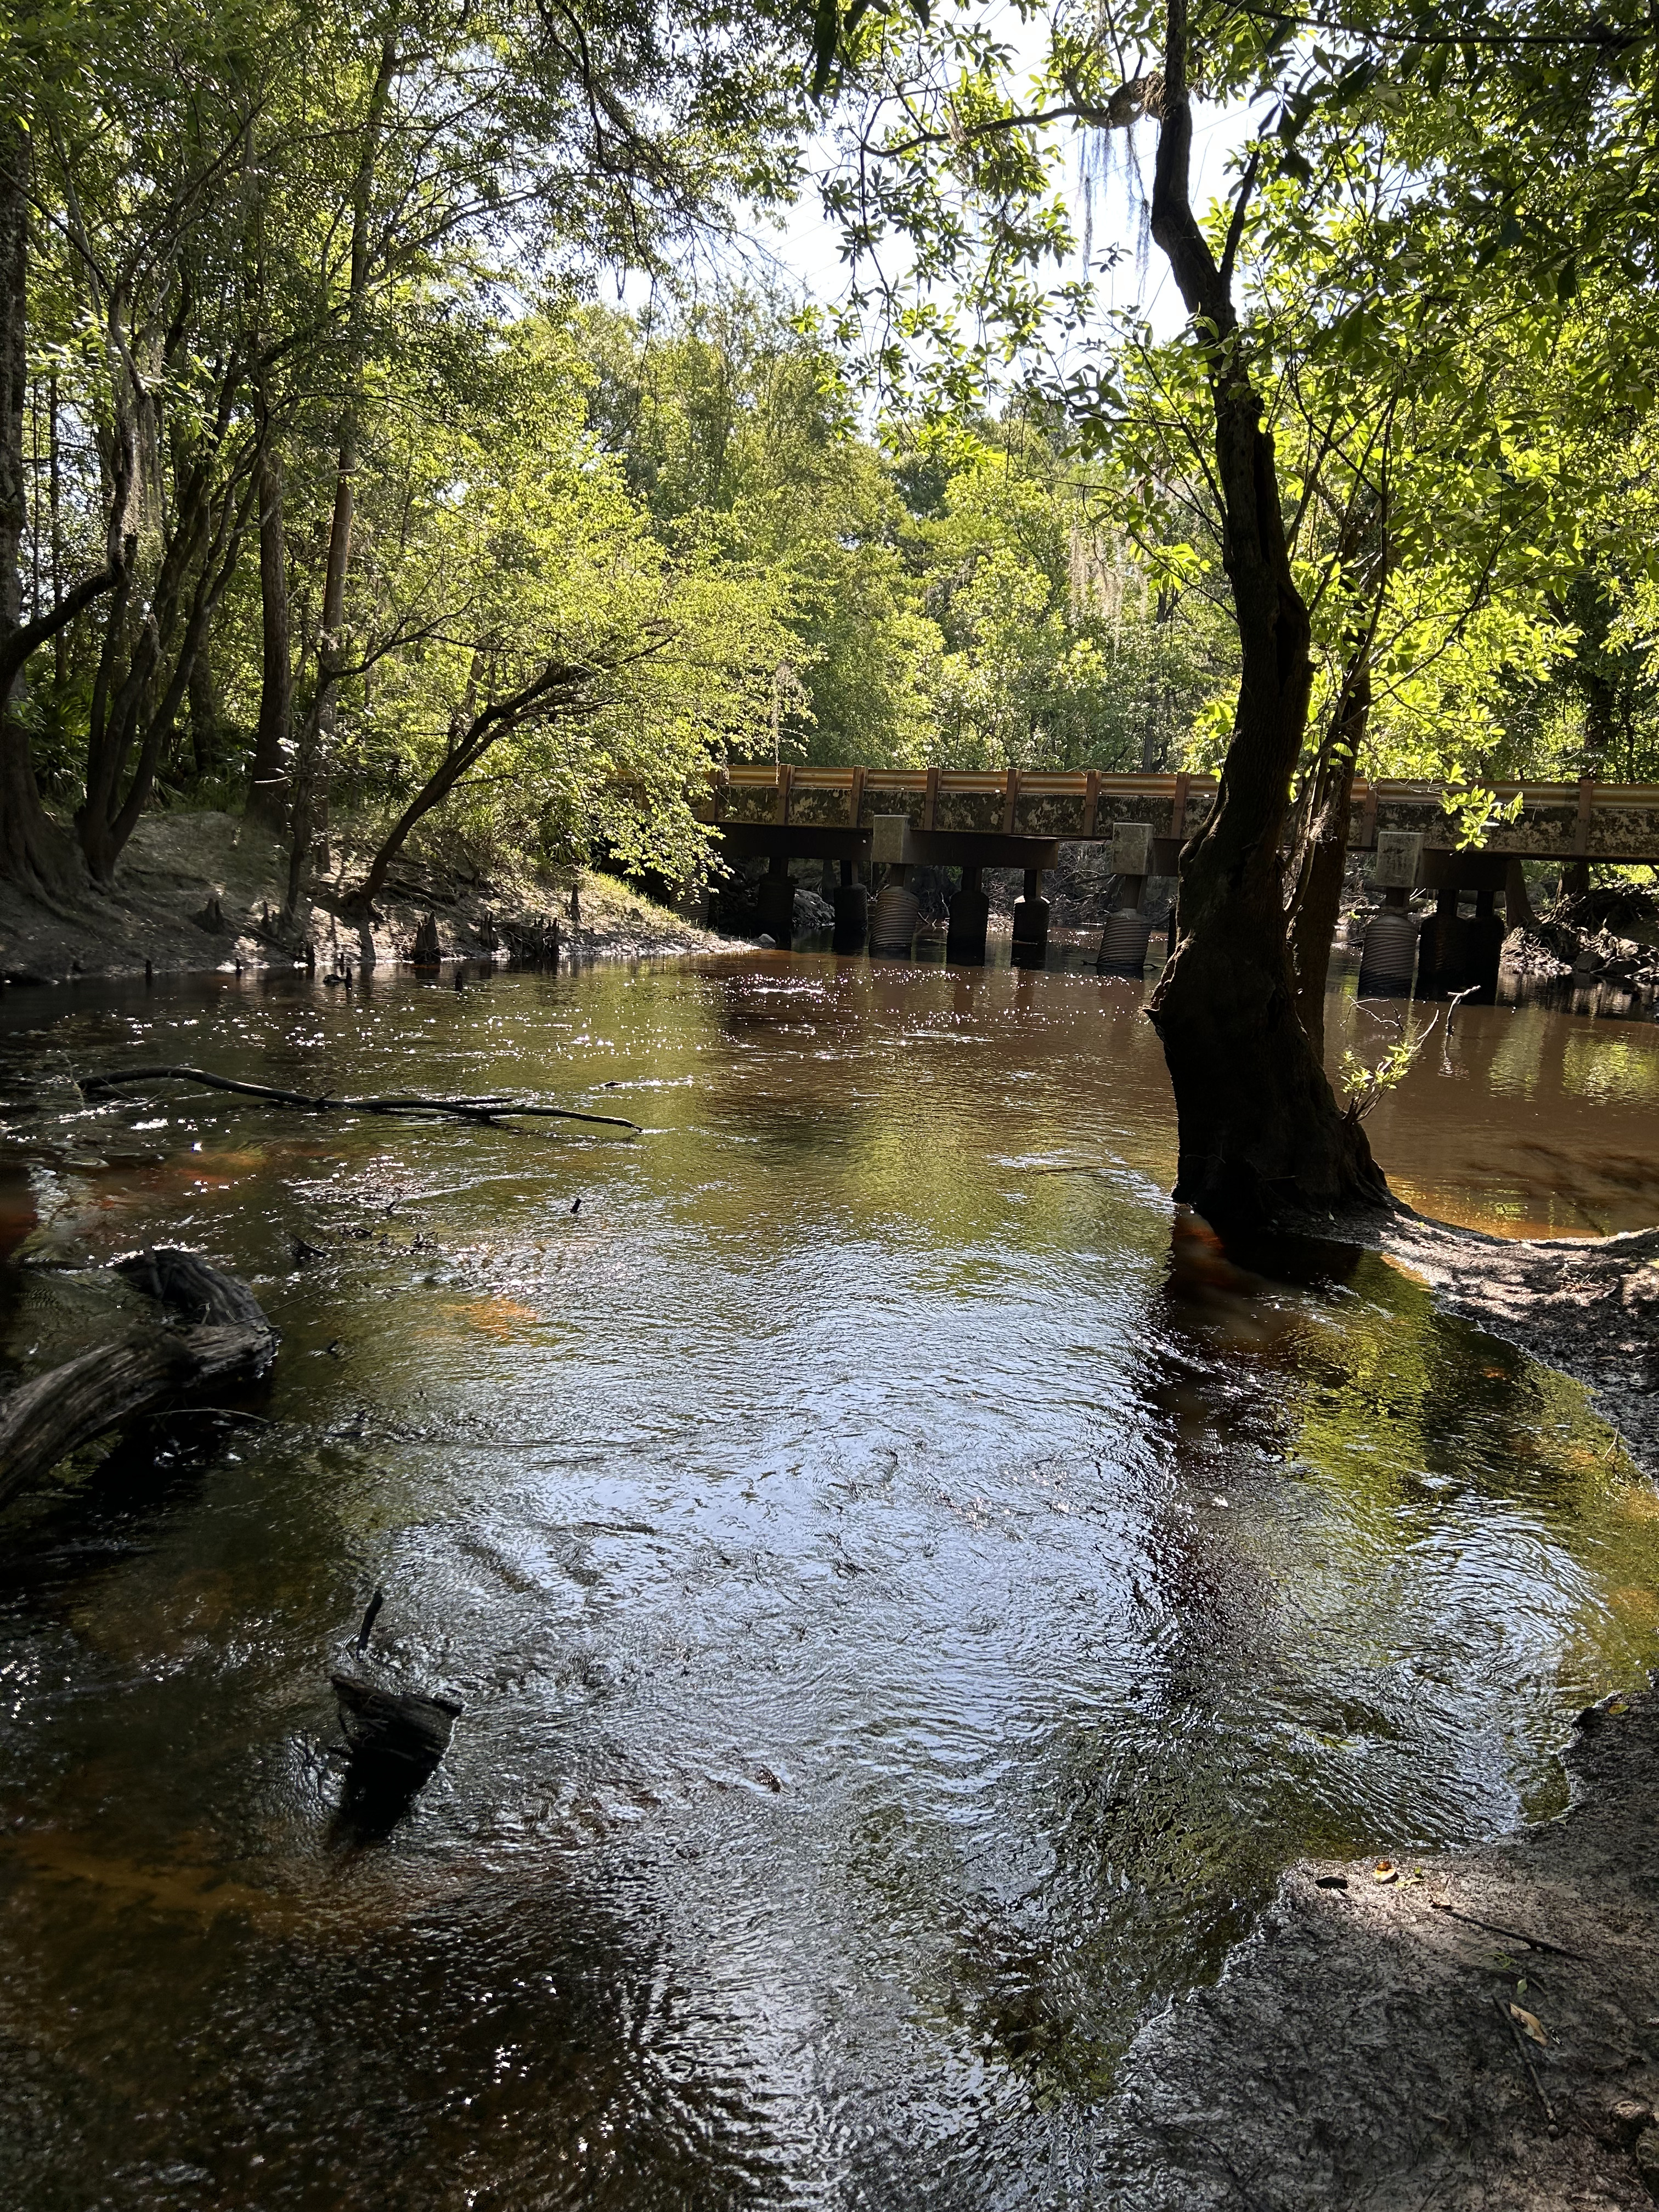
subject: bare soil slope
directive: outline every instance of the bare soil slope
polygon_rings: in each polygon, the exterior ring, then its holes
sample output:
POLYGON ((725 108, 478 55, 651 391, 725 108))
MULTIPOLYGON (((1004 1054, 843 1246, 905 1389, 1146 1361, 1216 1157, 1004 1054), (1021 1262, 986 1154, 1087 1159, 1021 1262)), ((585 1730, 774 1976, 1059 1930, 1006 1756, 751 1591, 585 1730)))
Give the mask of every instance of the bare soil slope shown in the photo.
MULTIPOLYGON (((270 925, 286 893, 287 853, 270 835, 228 813, 179 811, 148 816, 135 832, 108 895, 88 889, 72 900, 45 904, 0 884, 0 976, 13 983, 64 981, 74 975, 118 975, 198 971, 240 962, 245 966, 292 964, 294 950, 270 925)), ((336 854, 332 873, 315 884, 300 919, 325 967, 338 954, 359 966, 383 966, 407 957, 422 915, 434 912, 444 955, 479 957, 487 925, 559 923, 562 947, 579 957, 678 953, 727 944, 606 876, 586 873, 580 884, 580 924, 571 923, 567 901, 527 874, 503 874, 485 883, 461 884, 406 855, 371 925, 341 913, 341 893, 360 872, 360 857, 348 845, 336 854)))

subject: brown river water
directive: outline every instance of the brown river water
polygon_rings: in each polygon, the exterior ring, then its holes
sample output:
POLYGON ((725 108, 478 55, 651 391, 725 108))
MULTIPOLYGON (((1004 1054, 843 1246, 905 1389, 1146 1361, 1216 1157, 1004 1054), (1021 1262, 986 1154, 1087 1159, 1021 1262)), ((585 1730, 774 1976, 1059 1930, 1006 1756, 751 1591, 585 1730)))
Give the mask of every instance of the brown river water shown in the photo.
MULTIPOLYGON (((350 996, 287 980, 5 995, 0 1012, 7 1144, 0 1307, 11 1370, 30 1371, 111 1326, 108 1291, 40 1261, 89 1264, 147 1241, 186 1243, 247 1275, 284 1334, 272 1384, 237 1417, 180 1415, 15 1503, 0 1534, 0 2200, 28 2212, 206 2212, 206 2208, 998 2208, 1078 2203, 1110 2184, 1098 2117, 1121 2052, 1150 2008, 1212 1973, 1298 1853, 1410 1852, 1488 1836, 1565 1802, 1558 1755, 1574 1711, 1659 1662, 1659 1504, 1575 1386, 1455 1320, 1380 1258, 1312 1246, 1229 1256, 1172 1214, 1173 1114, 1139 984, 738 953, 683 964, 431 983, 386 975, 350 996), (82 1109, 64 1078, 126 1060, 178 1060, 306 1090, 510 1091, 633 1116, 643 1135, 316 1120, 173 1090, 82 1109), (388 1685, 446 1692, 465 1706, 443 1767, 388 1835, 343 1820, 328 1679, 377 1583, 387 1593, 370 1662, 388 1685)), ((1530 1007, 1462 1010, 1370 1124, 1395 1186, 1425 1209, 1510 1233, 1593 1233, 1659 1221, 1659 1027, 1530 1007)), ((1338 975, 1334 1050, 1382 1034, 1338 975)))

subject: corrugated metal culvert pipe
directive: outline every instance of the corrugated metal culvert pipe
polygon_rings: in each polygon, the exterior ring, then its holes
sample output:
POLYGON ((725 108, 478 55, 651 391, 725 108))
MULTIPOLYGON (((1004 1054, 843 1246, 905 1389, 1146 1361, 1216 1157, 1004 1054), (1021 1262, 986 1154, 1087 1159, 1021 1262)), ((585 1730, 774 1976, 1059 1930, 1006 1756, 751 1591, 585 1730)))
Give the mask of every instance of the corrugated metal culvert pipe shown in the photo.
POLYGON ((903 884, 890 883, 884 887, 877 898, 870 926, 870 949, 872 954, 909 955, 919 920, 920 902, 903 884))
POLYGON ((1373 917, 1365 932, 1358 988, 1360 996, 1410 995, 1418 947, 1419 927, 1406 911, 1387 908, 1373 917))
POLYGON ((1144 969, 1152 927, 1147 917, 1137 909, 1123 908, 1111 914, 1105 926, 1097 964, 1097 971, 1140 974, 1144 969))

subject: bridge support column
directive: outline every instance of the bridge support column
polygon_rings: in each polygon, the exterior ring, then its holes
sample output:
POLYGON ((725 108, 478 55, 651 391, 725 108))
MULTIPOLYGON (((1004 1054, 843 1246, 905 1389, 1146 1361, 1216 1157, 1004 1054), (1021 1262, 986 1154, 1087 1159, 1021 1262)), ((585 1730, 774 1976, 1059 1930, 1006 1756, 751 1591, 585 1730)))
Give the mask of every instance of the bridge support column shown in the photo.
POLYGON ((1419 927, 1417 995, 1423 999, 1448 997, 1464 988, 1472 979, 1468 972, 1470 965, 1469 926, 1458 916, 1459 890, 1454 885, 1437 891, 1436 910, 1419 927))
POLYGON ((947 965, 983 966, 986 959, 989 905, 988 896, 981 890, 980 866, 964 864, 961 888, 951 902, 945 956, 947 965))
POLYGON ((1125 876, 1120 878, 1122 902, 1109 916, 1104 928, 1097 961, 1097 972, 1139 975, 1144 972, 1152 926, 1140 909, 1145 890, 1145 877, 1125 876))
POLYGON ((857 879, 854 862, 843 859, 840 865, 841 882, 833 893, 834 922, 832 949, 836 953, 854 953, 862 950, 867 939, 869 921, 867 887, 857 879))
POLYGON ((768 873, 760 882, 759 910, 763 933, 769 934, 779 949, 790 949, 793 940, 794 890, 786 856, 775 854, 770 860, 768 873))
POLYGON ((1462 987, 1474 986, 1477 1004, 1495 1003, 1499 967, 1506 929, 1504 922, 1495 912, 1496 890, 1484 889, 1476 892, 1476 916, 1462 925, 1466 933, 1467 965, 1462 987))
POLYGON ((1011 958, 1014 966, 1040 969, 1045 966, 1049 909, 1048 902, 1041 897, 1041 870, 1029 869, 1024 872, 1024 891, 1013 908, 1013 931, 1011 958))

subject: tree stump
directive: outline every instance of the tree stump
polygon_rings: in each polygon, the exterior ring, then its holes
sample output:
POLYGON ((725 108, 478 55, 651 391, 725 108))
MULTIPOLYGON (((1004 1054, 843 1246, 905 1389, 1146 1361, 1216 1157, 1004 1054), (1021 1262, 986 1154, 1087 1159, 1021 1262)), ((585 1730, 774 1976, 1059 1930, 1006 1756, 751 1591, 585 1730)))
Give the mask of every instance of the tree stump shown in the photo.
POLYGON ((406 1796, 419 1789, 435 1770, 449 1744, 453 1725, 464 1709, 451 1699, 386 1692, 353 1675, 336 1672, 329 1678, 338 1704, 342 1728, 351 1755, 351 1778, 358 1786, 406 1796))
POLYGON ((429 908, 419 925, 412 945, 410 957, 413 964, 419 968, 437 968, 441 963, 441 955, 435 913, 429 908))

